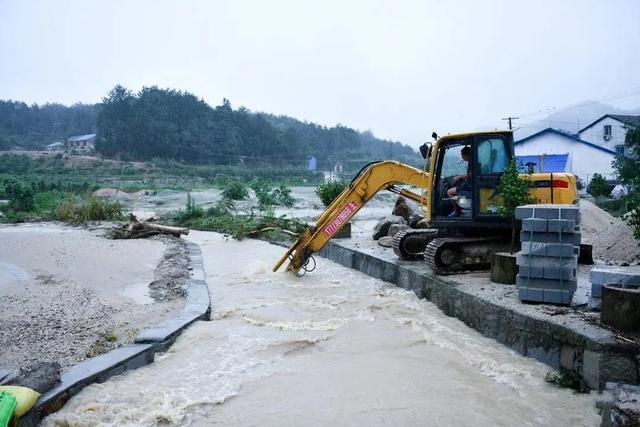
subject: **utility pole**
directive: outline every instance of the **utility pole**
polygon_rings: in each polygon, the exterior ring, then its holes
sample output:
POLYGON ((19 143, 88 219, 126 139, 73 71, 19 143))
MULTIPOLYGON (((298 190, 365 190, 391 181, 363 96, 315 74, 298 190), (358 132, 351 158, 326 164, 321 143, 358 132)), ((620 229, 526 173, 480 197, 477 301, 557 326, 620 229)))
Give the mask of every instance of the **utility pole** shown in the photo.
POLYGON ((507 120, 509 125, 509 129, 512 130, 512 120, 516 120, 520 118, 518 117, 508 117, 506 118, 502 118, 502 120, 507 120))

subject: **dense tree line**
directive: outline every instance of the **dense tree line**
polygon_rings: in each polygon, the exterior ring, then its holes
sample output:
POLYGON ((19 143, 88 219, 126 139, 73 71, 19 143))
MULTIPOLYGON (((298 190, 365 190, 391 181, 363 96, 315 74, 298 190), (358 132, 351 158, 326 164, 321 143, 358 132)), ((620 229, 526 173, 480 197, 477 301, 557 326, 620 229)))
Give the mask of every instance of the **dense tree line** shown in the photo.
POLYGON ((35 104, 30 106, 22 102, 0 100, 0 150, 7 150, 15 147, 26 149, 41 149, 48 144, 57 141, 63 141, 71 135, 85 134, 94 132, 96 126, 97 108, 93 105, 77 104, 69 107, 59 104, 47 104, 40 106, 35 104))
POLYGON ((414 149, 396 142, 380 140, 368 132, 359 132, 345 126, 325 127, 287 117, 252 112, 242 107, 234 110, 227 99, 214 108, 192 94, 174 90, 146 87, 136 94, 121 86, 115 86, 99 104, 92 106, 80 104, 69 107, 53 104, 29 106, 9 101, 1 104, 4 110, 0 110, 0 142, 3 137, 11 139, 5 146, 14 145, 32 149, 41 148, 57 139, 63 139, 74 134, 90 133, 95 130, 97 134, 96 150, 106 157, 128 160, 141 160, 164 159, 197 164, 276 166, 304 167, 311 156, 317 159, 319 167, 324 169, 341 162, 345 170, 358 168, 369 160, 392 159, 414 163, 419 161, 414 149), (5 110, 13 115, 7 116, 5 110))

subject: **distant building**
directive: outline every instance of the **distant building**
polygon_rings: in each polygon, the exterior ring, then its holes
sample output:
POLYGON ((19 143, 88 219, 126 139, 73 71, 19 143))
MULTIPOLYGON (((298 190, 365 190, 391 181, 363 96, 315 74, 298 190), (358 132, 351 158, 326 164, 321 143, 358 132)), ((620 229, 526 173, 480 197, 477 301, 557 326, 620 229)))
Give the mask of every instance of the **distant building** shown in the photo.
POLYGON ((612 163, 617 153, 609 146, 598 144, 582 139, 578 136, 565 133, 552 128, 548 128, 513 143, 516 158, 524 163, 534 163, 534 171, 539 172, 569 172, 579 177, 585 185, 589 182, 594 173, 598 173, 609 179, 615 178, 612 163))
POLYGON ((67 139, 66 149, 70 151, 72 150, 79 151, 93 151, 95 148, 95 140, 96 134, 89 134, 83 135, 73 136, 67 139))
POLYGON ((615 115, 607 114, 587 126, 579 131, 578 136, 580 139, 597 145, 615 152, 617 154, 624 154, 625 147, 624 145, 626 133, 626 127, 631 126, 640 126, 640 116, 622 115, 615 115))
POLYGON ((65 147, 65 145, 63 142, 59 141, 51 144, 48 144, 46 147, 47 151, 64 151, 65 147))

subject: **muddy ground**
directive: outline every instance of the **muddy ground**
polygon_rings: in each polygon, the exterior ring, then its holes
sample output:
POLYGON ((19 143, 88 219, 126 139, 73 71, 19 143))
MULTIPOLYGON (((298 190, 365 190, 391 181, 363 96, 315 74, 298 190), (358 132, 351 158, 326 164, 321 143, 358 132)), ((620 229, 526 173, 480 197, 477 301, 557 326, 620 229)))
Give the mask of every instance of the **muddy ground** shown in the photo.
POLYGON ((131 343, 141 329, 154 325, 178 312, 184 305, 183 286, 189 276, 185 243, 181 240, 164 236, 141 240, 109 240, 103 237, 104 229, 75 228, 56 224, 0 226, 0 368, 14 371, 18 369, 30 370, 45 362, 59 364, 63 369, 92 356, 103 353, 123 344, 131 343))

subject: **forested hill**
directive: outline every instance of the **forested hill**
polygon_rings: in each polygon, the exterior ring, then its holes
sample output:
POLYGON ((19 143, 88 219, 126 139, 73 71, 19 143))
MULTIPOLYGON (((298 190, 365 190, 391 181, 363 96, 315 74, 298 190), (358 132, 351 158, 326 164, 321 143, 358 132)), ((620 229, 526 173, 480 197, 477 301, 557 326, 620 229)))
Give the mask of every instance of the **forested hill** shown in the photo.
POLYGON ((41 150, 48 144, 58 141, 65 141, 69 136, 92 133, 95 131, 97 114, 97 109, 95 105, 78 104, 69 107, 59 104, 46 104, 41 106, 35 105, 30 106, 22 102, 0 100, 0 150, 5 150, 16 147, 31 150, 41 150))
POLYGON ((224 100, 223 104, 214 108, 192 94, 149 86, 136 94, 121 86, 117 86, 106 95, 101 104, 65 106, 54 104, 39 106, 10 101, 0 101, 0 149, 19 147, 29 149, 41 149, 48 144, 78 134, 97 133, 96 150, 105 157, 132 160, 168 159, 195 164, 243 164, 265 166, 304 166, 312 155, 317 159, 319 168, 324 169, 341 162, 345 169, 356 169, 368 161, 384 159, 394 159, 415 164, 419 162, 418 154, 409 146, 376 138, 369 132, 361 132, 339 125, 330 128, 297 120, 290 117, 251 112, 243 107, 233 109, 229 101, 224 100))

